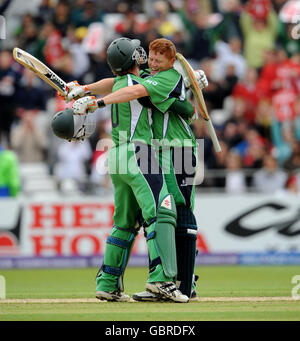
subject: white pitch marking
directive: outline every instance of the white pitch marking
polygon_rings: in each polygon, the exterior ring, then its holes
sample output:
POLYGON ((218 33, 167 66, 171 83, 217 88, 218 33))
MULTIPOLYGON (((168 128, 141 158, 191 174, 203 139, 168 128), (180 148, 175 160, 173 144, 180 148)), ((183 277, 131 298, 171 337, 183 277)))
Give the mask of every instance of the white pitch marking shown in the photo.
MULTIPOLYGON (((198 297, 190 301, 191 303, 196 302, 255 302, 278 301, 294 301, 292 297, 286 296, 288 297, 198 297)), ((16 303, 14 304, 39 303, 48 304, 51 303, 107 303, 107 301, 101 301, 95 298, 69 298, 71 299, 65 298, 54 298, 52 299, 6 299, 0 300, 0 304, 3 303, 16 303)), ((130 302, 133 303, 141 303, 131 299, 130 302)), ((152 304, 154 302, 149 302, 152 304)), ((173 302, 166 302, 171 303, 173 302)), ((142 303, 145 304, 145 302, 142 303)), ((163 302, 161 303, 167 303, 163 302)))

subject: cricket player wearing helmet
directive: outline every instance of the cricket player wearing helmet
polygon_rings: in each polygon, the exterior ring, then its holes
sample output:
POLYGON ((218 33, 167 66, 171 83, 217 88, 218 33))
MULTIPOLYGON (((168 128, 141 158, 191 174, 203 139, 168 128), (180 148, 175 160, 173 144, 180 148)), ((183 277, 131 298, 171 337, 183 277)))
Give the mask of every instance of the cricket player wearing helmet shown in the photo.
MULTIPOLYGON (((109 151, 109 171, 113 183, 115 208, 114 217, 114 226, 110 235, 107 240, 104 262, 98 273, 96 280, 96 297, 101 300, 118 301, 129 301, 129 296, 124 293, 123 276, 137 232, 135 227, 140 209, 147 228, 147 243, 150 261, 152 265, 146 285, 147 289, 175 302, 188 302, 189 298, 181 293, 176 287, 174 280, 177 274, 175 235, 176 217, 176 207, 173 197, 168 191, 163 175, 151 144, 152 140, 152 134, 148 109, 135 100, 112 105, 112 136, 115 146, 109 151), (157 172, 151 173, 152 169, 156 168, 157 172), (128 167, 124 173, 124 165, 128 167)), ((112 42, 107 50, 107 61, 116 76, 113 87, 113 91, 137 84, 141 81, 139 77, 139 63, 145 60, 145 54, 141 48, 138 40, 131 40, 127 38, 121 38, 112 42)), ((85 101, 87 97, 83 97, 73 104, 74 113, 82 114, 89 110, 93 110, 93 99, 85 101)), ((173 99, 168 106, 173 104, 173 99)))
MULTIPOLYGON (((179 173, 175 175, 174 164, 174 158, 175 150, 182 149, 184 155, 182 163, 186 160, 192 160, 192 167, 196 168, 196 161, 195 152, 196 146, 195 139, 189 125, 189 116, 184 116, 184 110, 181 110, 182 115, 178 116, 172 114, 167 104, 165 107, 166 99, 185 98, 185 90, 182 78, 172 67, 175 60, 174 56, 176 52, 174 45, 170 44, 170 41, 164 39, 156 42, 156 46, 152 45, 155 55, 160 57, 152 63, 149 61, 153 77, 146 79, 138 85, 125 88, 103 98, 99 103, 102 105, 112 103, 116 103, 147 96, 151 93, 150 101, 147 104, 144 97, 141 103, 152 108, 154 137, 171 141, 175 138, 179 137, 181 142, 188 139, 190 145, 183 148, 183 144, 179 142, 166 152, 160 154, 160 161, 167 159, 171 169, 171 173, 164 175, 170 192, 175 195, 177 208, 180 213, 177 222, 179 229, 176 229, 177 249, 177 260, 179 272, 177 278, 177 283, 185 292, 189 296, 191 295, 196 249, 196 244, 197 228, 195 218, 193 214, 194 198, 194 187, 191 181, 196 172, 194 171, 190 175, 189 183, 186 182, 187 174, 179 173)), ((148 292, 137 294, 133 297, 140 300, 154 300, 159 299, 159 295, 153 295, 148 292)), ((197 77, 201 88, 207 86, 207 80, 203 72, 198 72, 197 77)), ((88 86, 90 91, 96 93, 101 91, 97 89, 97 83, 88 86)))

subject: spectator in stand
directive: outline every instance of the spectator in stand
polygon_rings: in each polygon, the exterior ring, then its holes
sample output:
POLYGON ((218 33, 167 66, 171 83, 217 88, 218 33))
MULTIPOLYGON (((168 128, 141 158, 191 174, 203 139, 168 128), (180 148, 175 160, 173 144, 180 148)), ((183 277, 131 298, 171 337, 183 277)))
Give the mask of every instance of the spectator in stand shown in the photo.
POLYGON ((244 78, 246 72, 247 66, 245 59, 241 53, 242 49, 242 41, 238 38, 231 38, 228 44, 220 40, 216 42, 215 46, 216 56, 217 72, 221 80, 226 76, 226 70, 229 65, 234 65, 234 73, 239 79, 244 78))
POLYGON ((298 100, 300 92, 299 84, 300 70, 300 65, 296 53, 294 57, 288 59, 284 53, 284 57, 280 59, 275 71, 275 76, 272 85, 272 102, 274 110, 272 125, 272 138, 279 154, 278 155, 280 162, 284 162, 291 151, 291 139, 286 140, 286 128, 290 129, 289 135, 294 135, 297 139, 298 133, 297 125, 298 117, 298 100))
POLYGON ((243 159, 243 165, 245 168, 254 169, 260 169, 263 165, 263 159, 267 152, 266 151, 266 147, 261 143, 257 144, 250 144, 245 155, 243 159))
POLYGON ((299 85, 300 73, 300 63, 297 57, 297 53, 290 58, 288 58, 284 50, 280 49, 277 52, 277 63, 273 77, 273 82, 271 83, 272 97, 276 96, 281 91, 288 91, 296 94, 300 93, 299 85))
POLYGON ((100 110, 95 111, 93 115, 94 115, 97 122, 96 128, 94 132, 89 138, 90 145, 92 150, 93 150, 93 154, 92 163, 94 163, 95 159, 96 159, 98 154, 97 149, 98 142, 102 140, 111 139, 110 130, 111 132, 111 108, 109 104, 108 106, 100 110))
POLYGON ((87 0, 76 0, 73 7, 71 11, 71 24, 76 27, 80 27, 80 24, 77 25, 78 22, 80 17, 81 17, 83 12, 84 12, 86 1, 87 0))
MULTIPOLYGON (((219 170, 225 170, 226 168, 226 162, 229 151, 228 145, 223 141, 219 140, 220 145, 222 150, 220 151, 222 152, 217 153, 212 149, 212 153, 205 153, 205 165, 206 163, 208 169, 219 170)), ((225 175, 223 176, 218 176, 212 179, 206 178, 204 180, 204 184, 210 186, 224 188, 225 186, 225 175)))
POLYGON ((63 187, 63 183, 67 180, 72 180, 77 182, 80 184, 84 182, 87 176, 87 164, 91 159, 92 155, 92 151, 88 139, 83 141, 70 143, 67 141, 62 142, 59 146, 57 151, 57 155, 58 161, 54 172, 63 187))
POLYGON ((74 9, 71 13, 71 22, 75 27, 79 27, 83 26, 88 27, 91 23, 96 22, 102 22, 103 20, 103 13, 99 10, 98 10, 96 2, 93 0, 78 0, 74 9))
POLYGON ((236 149, 240 151, 240 152, 243 157, 243 167, 251 169, 260 169, 263 164, 263 159, 267 152, 267 150, 271 148, 270 143, 269 136, 265 136, 261 134, 261 130, 257 128, 257 125, 253 126, 249 126, 243 121, 239 121, 237 124, 237 128, 239 136, 241 137, 241 141, 236 145, 236 149))
POLYGON ((263 116, 271 122, 267 130, 265 128, 265 134, 272 142, 276 149, 276 157, 281 165, 291 154, 291 145, 294 133, 297 138, 297 98, 300 92, 299 90, 298 81, 300 74, 299 66, 297 60, 288 59, 284 50, 279 49, 272 53, 268 53, 269 57, 266 58, 267 62, 263 69, 257 85, 260 92, 266 101, 270 101, 272 108, 272 115, 266 107, 261 110, 259 105, 258 107, 256 121, 262 121, 263 116), (286 129, 290 130, 293 125, 294 132, 287 132, 286 129))
MULTIPOLYGON (((235 150, 240 154, 243 159, 243 163, 247 158, 249 153, 249 151, 252 146, 256 147, 257 146, 266 147, 266 143, 264 139, 263 139, 255 128, 251 127, 249 127, 245 132, 245 134, 242 141, 236 145, 235 146, 235 150)), ((249 164, 246 165, 249 166, 249 164)))
POLYGON ((229 120, 226 124, 224 129, 223 132, 223 139, 226 143, 230 149, 232 148, 242 141, 242 137, 239 133, 238 131, 238 127, 237 122, 236 122, 233 120, 229 120))
MULTIPOLYGON (((17 38, 22 35, 23 31, 26 30, 27 27, 35 26, 37 25, 35 19, 33 15, 29 13, 25 13, 20 19, 19 25, 16 28, 14 32, 14 34, 17 38)), ((20 41, 18 41, 18 44, 20 44, 20 41)))
POLYGON ((65 36, 67 32, 68 27, 69 27, 71 22, 70 17, 70 6, 67 1, 63 0, 60 0, 57 5, 56 5, 54 14, 52 19, 55 26, 63 36, 65 36))
POLYGON ((66 38, 63 45, 65 50, 70 51, 72 58, 72 73, 77 81, 81 83, 82 78, 88 70, 90 66, 90 59, 88 55, 84 50, 81 45, 81 43, 87 32, 87 27, 81 27, 76 29, 72 26, 68 27, 66 38))
POLYGON ((265 97, 271 99, 273 92, 273 83, 276 77, 276 71, 279 64, 279 58, 280 54, 278 51, 274 50, 265 50, 263 54, 263 58, 264 62, 259 77, 256 82, 257 92, 261 94, 261 97, 265 97))
POLYGON ((272 119, 274 109, 273 108, 269 99, 265 97, 262 97, 258 102, 255 112, 255 120, 254 124, 256 128, 260 134, 263 138, 269 141, 271 140, 271 135, 270 130, 272 119))
POLYGON ((237 123, 237 130, 238 134, 241 138, 241 140, 244 140, 247 132, 248 131, 250 127, 249 126, 245 120, 239 120, 235 123, 237 123))
POLYGON ((5 139, 4 144, 9 145, 9 139, 10 129, 13 122, 15 118, 16 104, 16 99, 15 97, 20 76, 13 64, 13 60, 11 52, 8 50, 2 50, 0 53, 0 105, 1 109, 0 118, 0 143, 1 139, 5 139))
POLYGON ((112 183, 108 171, 108 153, 109 149, 113 146, 113 142, 111 136, 108 132, 108 128, 111 129, 108 112, 107 110, 105 115, 101 109, 98 120, 97 129, 93 135, 90 138, 91 147, 94 152, 93 153, 91 165, 91 174, 90 178, 95 186, 96 192, 100 193, 107 190, 112 190, 112 183))
POLYGON ((116 34, 127 37, 131 39, 139 39, 141 42, 141 46, 145 47, 149 45, 152 40, 156 39, 158 30, 158 18, 148 18, 142 19, 138 16, 139 12, 139 7, 137 4, 121 2, 118 6, 118 10, 122 15, 122 19, 114 25, 114 30, 116 34), (152 37, 152 33, 156 33, 154 37, 152 37), (149 37, 150 35, 150 41, 148 41, 149 37))
POLYGON ((230 96, 234 88, 238 81, 238 77, 236 74, 236 67, 234 63, 228 63, 225 69, 225 77, 219 82, 223 90, 223 99, 222 108, 224 105, 224 99, 229 96, 230 96))
POLYGON ((9 150, 5 150, 0 144, 0 197, 16 197, 20 191, 20 179, 18 167, 18 161, 16 156, 14 152, 9 150))
POLYGON ((169 10, 170 10, 168 2, 162 1, 158 1, 154 2, 153 7, 157 24, 158 33, 165 38, 170 39, 172 39, 173 36, 177 30, 177 29, 172 21, 170 20, 169 15, 169 10))
POLYGON ((144 34, 143 43, 141 44, 145 50, 148 56, 149 52, 149 46, 151 42, 152 41, 159 38, 162 38, 162 36, 158 31, 157 25, 156 18, 149 17, 147 23, 147 29, 145 33, 144 34))
POLYGON ((172 40, 174 44, 176 47, 176 51, 184 55, 185 57, 187 54, 186 39, 185 34, 180 30, 176 30, 173 35, 172 40))
POLYGON ((292 146, 296 141, 293 132, 291 124, 288 123, 290 122, 286 122, 282 124, 274 117, 273 118, 271 127, 271 131, 272 143, 273 143, 276 157, 280 165, 281 165, 291 156, 292 152, 292 146))
POLYGON ((246 108, 245 109, 244 118, 247 120, 248 124, 253 124, 255 119, 255 109, 257 105, 259 97, 256 86, 258 76, 257 72, 255 68, 248 68, 246 72, 245 77, 240 80, 234 87, 232 92, 232 96, 236 99, 236 98, 243 99, 245 103, 246 108))
POLYGON ((26 14, 22 19, 22 21, 20 25, 17 29, 15 33, 16 36, 17 46, 25 50, 29 53, 33 54, 35 51, 36 46, 36 42, 38 35, 38 27, 35 18, 30 14, 26 14))
POLYGON ((296 172, 300 174, 300 142, 294 140, 291 147, 292 151, 291 152, 291 156, 284 162, 283 167, 283 168, 291 174, 296 172))
POLYGON ((195 62, 199 62, 205 59, 209 58, 213 56, 213 44, 211 34, 212 36, 212 31, 208 27, 208 17, 200 12, 195 15, 192 24, 191 22, 191 27, 190 32, 191 30, 190 49, 189 58, 195 61, 195 62), (201 48, 198 47, 201 46, 201 48))
POLYGON ((115 32, 123 36, 127 37, 131 39, 137 39, 141 40, 142 44, 140 45, 144 46, 143 42, 144 40, 144 33, 146 32, 147 28, 147 22, 144 22, 138 19, 137 14, 137 9, 132 5, 130 6, 126 3, 120 3, 119 8, 120 12, 123 14, 124 18, 119 22, 115 25, 115 32))
POLYGON ((237 82, 237 78, 234 74, 234 70, 230 64, 226 71, 226 75, 223 79, 218 81, 216 76, 215 65, 213 59, 204 59, 200 65, 200 69, 204 71, 207 77, 208 81, 208 86, 202 90, 203 92, 204 98, 209 111, 215 109, 222 109, 223 105, 224 99, 231 94, 233 88, 237 82))
POLYGON ((222 1, 218 0, 219 8, 223 16, 223 19, 219 29, 219 38, 223 40, 228 43, 233 39, 237 39, 241 41, 243 38, 243 36, 240 25, 240 15, 242 11, 242 5, 240 0, 224 0, 222 1))
POLYGON ((271 194, 276 192, 276 191, 284 188, 287 178, 286 173, 278 168, 277 159, 271 155, 268 154, 264 156, 263 163, 263 168, 255 173, 253 177, 253 185, 255 190, 262 193, 267 193, 271 194))
POLYGON ((109 66, 106 61, 106 48, 105 46, 98 54, 94 54, 90 55, 89 54, 90 64, 89 68, 83 77, 83 84, 88 84, 93 83, 101 79, 106 78, 113 77, 113 75, 109 66))
POLYGON ((174 1, 171 2, 174 9, 175 7, 178 12, 184 11, 187 17, 191 17, 196 13, 201 12, 205 14, 206 15, 208 15, 213 12, 217 12, 218 10, 218 6, 216 2, 217 1, 205 0, 196 1, 192 0, 184 0, 182 3, 174 1))
POLYGON ((38 8, 38 15, 37 19, 40 25, 42 25, 46 22, 50 21, 53 17, 54 13, 54 8, 52 7, 51 0, 42 0, 38 8))
POLYGON ((63 55, 58 59, 57 59, 53 65, 53 68, 58 74, 65 82, 69 82, 75 79, 73 73, 76 68, 74 61, 73 55, 72 55, 71 51, 65 51, 63 55))
POLYGON ((37 112, 32 110, 28 110, 23 112, 20 123, 14 127, 11 132, 11 144, 13 149, 17 154, 20 161, 25 163, 30 162, 40 162, 45 161, 48 142, 46 134, 42 127, 36 125, 37 112))
POLYGON ((63 56, 65 52, 62 45, 62 35, 52 22, 47 22, 43 27, 43 34, 45 41, 45 43, 43 51, 46 64, 50 66, 50 67, 54 67, 55 63, 63 56))
POLYGON ((278 23, 277 15, 271 7, 271 2, 268 0, 250 0, 247 5, 246 10, 242 13, 240 22, 244 38, 244 53, 248 66, 258 69, 262 68, 263 64, 263 54, 265 50, 274 49, 275 45, 278 23))
POLYGON ((233 151, 230 151, 227 156, 226 161, 226 170, 227 170, 225 178, 225 191, 230 194, 240 194, 245 192, 247 188, 245 175, 242 169, 242 160, 239 154, 233 151))
POLYGON ((16 101, 18 104, 18 111, 23 109, 28 110, 39 110, 44 111, 46 108, 46 95, 43 89, 43 84, 40 78, 36 77, 34 73, 28 69, 24 68, 22 77, 21 77, 18 89, 16 96, 16 101))
POLYGON ((190 38, 187 40, 186 49, 191 52, 188 54, 189 58, 198 62, 207 58, 214 57, 214 52, 215 44, 218 40, 222 40, 228 43, 231 39, 236 38, 242 41, 242 36, 239 21, 241 6, 239 0, 225 0, 219 10, 216 2, 200 1, 196 4, 192 6, 186 5, 185 8, 177 8, 177 12, 180 16, 186 30, 190 38), (216 13, 221 11, 223 14, 216 13))
POLYGON ((240 97, 233 97, 232 116, 232 120, 233 120, 237 123, 239 123, 241 121, 245 121, 248 127, 250 124, 250 122, 246 119, 245 118, 247 106, 246 101, 244 98, 240 97))
POLYGON ((276 76, 273 82, 272 103, 274 110, 273 119, 271 129, 273 141, 278 151, 278 156, 280 163, 284 162, 289 157, 291 150, 291 139, 287 140, 286 129, 290 130, 289 135, 295 135, 297 138, 297 129, 293 128, 297 126, 297 99, 299 98, 300 90, 299 85, 300 69, 297 60, 290 59, 286 59, 279 64, 276 69, 276 76))

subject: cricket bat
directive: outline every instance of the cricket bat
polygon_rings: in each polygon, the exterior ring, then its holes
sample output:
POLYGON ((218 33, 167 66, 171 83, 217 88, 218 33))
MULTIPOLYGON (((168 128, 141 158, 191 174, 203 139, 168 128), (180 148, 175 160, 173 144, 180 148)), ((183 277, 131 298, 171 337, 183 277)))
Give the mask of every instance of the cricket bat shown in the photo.
POLYGON ((66 83, 56 74, 52 70, 39 60, 30 54, 23 50, 19 48, 15 47, 13 50, 13 56, 16 61, 25 67, 29 69, 35 73, 39 77, 46 82, 63 96, 65 96, 67 92, 66 89, 66 83))
POLYGON ((202 92, 195 76, 194 71, 188 62, 181 53, 176 53, 176 57, 182 68, 185 75, 189 80, 191 85, 190 88, 194 96, 195 102, 196 107, 199 113, 205 121, 210 135, 216 152, 221 152, 221 148, 212 123, 210 118, 208 114, 207 108, 204 100, 202 92))

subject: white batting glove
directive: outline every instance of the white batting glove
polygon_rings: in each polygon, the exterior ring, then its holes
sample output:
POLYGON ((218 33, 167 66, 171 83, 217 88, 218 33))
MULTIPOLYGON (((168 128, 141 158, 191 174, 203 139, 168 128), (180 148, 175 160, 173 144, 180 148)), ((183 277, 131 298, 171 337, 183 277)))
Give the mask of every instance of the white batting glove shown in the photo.
MULTIPOLYGON (((195 76, 197 80, 199 86, 201 90, 206 87, 208 86, 208 81, 204 71, 200 70, 195 70, 197 71, 194 71, 195 76)), ((184 83, 186 88, 189 88, 191 85, 189 80, 188 77, 184 77, 184 83)))
POLYGON ((99 108, 98 104, 95 98, 95 96, 87 96, 77 100, 73 103, 72 108, 74 110, 74 114, 77 115, 83 115, 87 113, 92 113, 97 109, 99 108))
POLYGON ((81 86, 80 86, 76 80, 75 81, 67 83, 66 86, 67 93, 66 96, 66 102, 70 102, 71 100, 80 98, 84 96, 85 96, 88 91, 87 87, 81 86))

